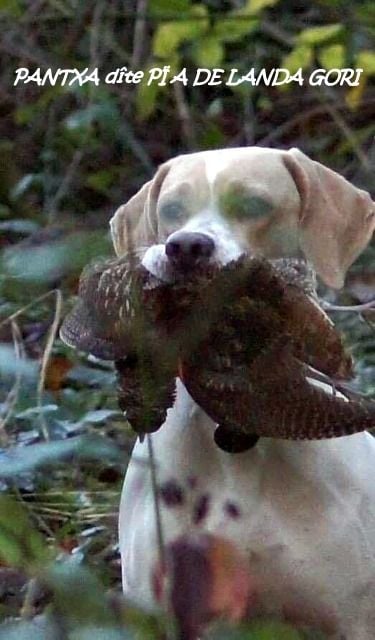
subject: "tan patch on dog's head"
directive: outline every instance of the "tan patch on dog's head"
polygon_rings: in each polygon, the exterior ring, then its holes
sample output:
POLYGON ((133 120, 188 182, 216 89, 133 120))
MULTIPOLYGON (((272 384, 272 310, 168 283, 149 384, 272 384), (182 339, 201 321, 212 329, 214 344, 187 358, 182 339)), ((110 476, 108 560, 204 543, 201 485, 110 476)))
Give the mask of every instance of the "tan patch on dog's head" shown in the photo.
POLYGON ((179 156, 160 166, 153 179, 144 185, 136 195, 118 209, 110 222, 113 241, 117 255, 123 255, 131 246, 148 248, 153 244, 165 242, 169 235, 203 212, 211 213, 226 223, 242 246, 255 253, 272 258, 305 254, 325 283, 333 287, 342 286, 346 271, 369 241, 375 227, 375 205, 368 194, 352 185, 337 173, 310 159, 296 148, 286 151, 253 147, 195 153, 179 156))

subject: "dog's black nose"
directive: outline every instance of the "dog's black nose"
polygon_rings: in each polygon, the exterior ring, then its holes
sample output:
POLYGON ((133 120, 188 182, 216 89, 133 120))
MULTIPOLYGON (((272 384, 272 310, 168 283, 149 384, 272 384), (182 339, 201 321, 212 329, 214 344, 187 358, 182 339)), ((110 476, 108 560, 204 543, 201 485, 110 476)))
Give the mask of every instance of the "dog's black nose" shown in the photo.
POLYGON ((197 265, 208 261, 213 254, 215 247, 214 241, 207 235, 203 233, 193 232, 182 231, 173 233, 167 241, 165 248, 166 254, 171 262, 176 266, 180 268, 193 268, 197 265))

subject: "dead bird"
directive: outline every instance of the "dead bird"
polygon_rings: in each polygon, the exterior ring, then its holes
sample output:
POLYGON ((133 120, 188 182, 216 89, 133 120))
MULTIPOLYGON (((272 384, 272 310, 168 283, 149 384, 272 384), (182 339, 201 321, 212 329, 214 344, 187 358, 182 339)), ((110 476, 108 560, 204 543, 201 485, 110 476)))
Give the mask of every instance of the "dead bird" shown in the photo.
POLYGON ((375 426, 375 404, 343 386, 342 381, 353 377, 353 364, 333 323, 321 309, 315 296, 313 273, 305 262, 293 259, 268 260, 244 256, 217 270, 195 274, 193 279, 182 278, 171 282, 162 282, 148 272, 139 261, 126 257, 105 262, 86 269, 81 278, 77 305, 61 326, 61 337, 68 344, 102 358, 114 359, 119 381, 119 403, 137 433, 153 432, 160 427, 174 399, 174 378, 179 375, 193 398, 218 425, 214 437, 218 446, 229 452, 243 451, 252 446, 260 435, 296 439, 321 439, 357 432, 375 426))
POLYGON ((160 346, 155 330, 144 314, 141 305, 143 290, 150 275, 135 256, 118 259, 112 259, 96 263, 85 268, 80 279, 77 302, 70 313, 66 316, 60 329, 60 338, 68 345, 102 359, 114 361, 117 374, 119 404, 133 428, 139 435, 157 430, 165 419, 167 409, 174 403, 174 376, 176 367, 172 367, 167 359, 161 357, 160 346))
POLYGON ((124 257, 98 262, 85 268, 81 275, 76 304, 64 320, 60 329, 60 337, 67 345, 106 360, 113 360, 117 371, 119 405, 135 431, 140 435, 158 430, 165 420, 167 409, 173 405, 175 390, 175 379, 178 372, 179 347, 177 337, 186 330, 182 319, 191 308, 195 308, 202 300, 203 286, 208 283, 213 271, 196 272, 194 281, 175 281, 172 286, 161 281, 144 268, 136 255, 128 255, 124 257))

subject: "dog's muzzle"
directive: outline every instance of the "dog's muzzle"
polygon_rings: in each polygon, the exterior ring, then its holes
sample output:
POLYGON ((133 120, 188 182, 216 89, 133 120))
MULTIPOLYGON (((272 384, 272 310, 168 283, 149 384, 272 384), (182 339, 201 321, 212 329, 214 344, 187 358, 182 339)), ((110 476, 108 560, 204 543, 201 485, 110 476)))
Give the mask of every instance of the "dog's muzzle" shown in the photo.
POLYGON ((215 242, 208 234, 197 232, 179 231, 172 234, 168 239, 165 246, 165 252, 168 259, 175 268, 182 271, 194 270, 198 266, 203 266, 209 262, 213 255, 215 250, 215 242))

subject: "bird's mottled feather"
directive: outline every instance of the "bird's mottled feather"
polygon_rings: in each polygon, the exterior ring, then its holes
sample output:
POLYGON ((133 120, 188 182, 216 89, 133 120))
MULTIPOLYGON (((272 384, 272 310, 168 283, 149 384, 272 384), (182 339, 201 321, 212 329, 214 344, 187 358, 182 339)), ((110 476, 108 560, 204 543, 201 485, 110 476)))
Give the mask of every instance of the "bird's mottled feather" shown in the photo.
POLYGON ((320 307, 316 296, 314 271, 303 261, 291 259, 268 260, 244 256, 220 269, 212 268, 166 283, 152 275, 135 259, 129 256, 95 265, 85 270, 81 278, 77 305, 63 323, 60 336, 70 345, 100 357, 114 360, 118 372, 120 405, 138 433, 157 430, 164 421, 167 409, 173 403, 175 375, 179 374, 193 398, 218 425, 215 436, 218 446, 232 452, 245 450, 254 444, 259 436, 299 439, 327 438, 351 433, 375 426, 375 403, 342 387, 342 381, 353 377, 353 362, 332 322, 320 307))

